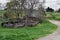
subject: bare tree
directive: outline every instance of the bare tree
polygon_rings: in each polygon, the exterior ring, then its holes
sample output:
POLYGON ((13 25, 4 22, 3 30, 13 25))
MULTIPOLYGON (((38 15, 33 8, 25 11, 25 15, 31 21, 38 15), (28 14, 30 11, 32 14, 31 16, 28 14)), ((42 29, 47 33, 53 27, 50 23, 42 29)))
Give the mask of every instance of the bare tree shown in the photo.
POLYGON ((21 13, 21 17, 23 12, 24 13, 26 17, 26 22, 25 20, 26 27, 28 23, 27 24, 27 20, 28 22, 27 17, 33 17, 34 16, 40 19, 42 19, 44 16, 44 6, 43 8, 44 1, 41 2, 40 0, 11 0, 11 2, 7 3, 7 13, 10 12, 11 13, 15 13, 17 16, 18 19, 21 13))

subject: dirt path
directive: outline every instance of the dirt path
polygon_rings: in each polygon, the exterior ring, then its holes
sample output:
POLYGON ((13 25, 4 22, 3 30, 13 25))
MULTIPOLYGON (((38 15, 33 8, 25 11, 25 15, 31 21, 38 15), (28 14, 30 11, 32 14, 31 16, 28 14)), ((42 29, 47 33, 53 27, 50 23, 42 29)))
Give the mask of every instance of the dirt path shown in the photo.
POLYGON ((58 26, 58 27, 57 31, 52 34, 51 34, 48 36, 38 39, 39 40, 60 40, 60 21, 50 20, 49 19, 50 22, 58 26))

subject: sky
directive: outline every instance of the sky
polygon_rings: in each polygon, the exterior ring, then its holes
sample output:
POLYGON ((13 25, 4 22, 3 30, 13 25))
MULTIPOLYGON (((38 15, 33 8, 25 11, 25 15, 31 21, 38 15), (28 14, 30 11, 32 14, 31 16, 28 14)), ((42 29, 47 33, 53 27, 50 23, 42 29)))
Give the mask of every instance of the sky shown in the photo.
POLYGON ((1 2, 3 4, 8 2, 10 0, 0 0, 0 4, 1 2))
POLYGON ((60 8, 60 0, 46 0, 45 6, 48 7, 50 7, 56 10, 60 8))
MULTIPOLYGON (((45 7, 45 8, 50 7, 56 10, 60 8, 60 0, 46 0, 45 7)), ((10 0, 0 0, 0 4, 1 2, 3 4, 8 2, 10 0)))

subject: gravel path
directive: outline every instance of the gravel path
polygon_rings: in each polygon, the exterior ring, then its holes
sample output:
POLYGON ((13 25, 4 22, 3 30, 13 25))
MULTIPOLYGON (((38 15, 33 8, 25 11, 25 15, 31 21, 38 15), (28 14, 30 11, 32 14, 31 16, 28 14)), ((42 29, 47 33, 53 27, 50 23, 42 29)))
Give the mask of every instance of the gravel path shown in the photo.
POLYGON ((52 34, 51 34, 48 36, 38 39, 39 40, 60 40, 60 21, 50 20, 49 19, 50 22, 58 26, 58 29, 55 31, 57 32, 55 32, 52 34))

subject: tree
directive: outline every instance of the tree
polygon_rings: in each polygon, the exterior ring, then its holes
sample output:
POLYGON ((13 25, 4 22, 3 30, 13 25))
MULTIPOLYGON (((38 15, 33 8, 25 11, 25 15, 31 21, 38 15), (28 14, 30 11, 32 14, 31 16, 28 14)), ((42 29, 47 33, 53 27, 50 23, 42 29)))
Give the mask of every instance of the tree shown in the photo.
POLYGON ((50 12, 54 12, 54 9, 53 9, 49 7, 45 9, 47 10, 45 11, 49 12, 49 13, 53 19, 54 18, 56 17, 54 16, 53 13, 50 12))
POLYGON ((7 3, 7 12, 14 13, 18 16, 17 17, 18 19, 20 14, 22 18, 22 16, 23 10, 22 12, 23 7, 22 9, 24 2, 23 0, 11 0, 11 2, 9 3, 7 3))
POLYGON ((43 0, 43 2, 42 2, 39 0, 12 0, 8 3, 7 4, 6 8, 7 6, 7 13, 6 11, 7 14, 11 13, 15 13, 17 16, 18 19, 19 17, 20 16, 22 17, 23 12, 25 16, 26 17, 26 23, 25 21, 27 27, 28 22, 27 24, 28 19, 27 18, 30 17, 35 17, 39 19, 43 19, 42 18, 44 19, 45 13, 43 5, 45 1, 43 0), (20 15, 20 14, 21 14, 22 15, 20 15))
POLYGON ((41 2, 39 2, 39 0, 11 0, 11 2, 7 4, 7 7, 9 10, 15 9, 17 11, 18 10, 20 11, 20 10, 24 10, 25 9, 25 10, 29 10, 31 12, 32 15, 32 12, 33 12, 34 8, 37 7, 37 5, 41 5, 42 6, 44 4, 45 1, 43 0, 43 2, 42 3, 41 2), (42 5, 41 4, 42 4, 42 5))
POLYGON ((57 12, 60 12, 60 8, 59 8, 57 12))
POLYGON ((54 12, 54 9, 53 9, 49 7, 45 9, 47 10, 45 11, 50 12, 54 12))

